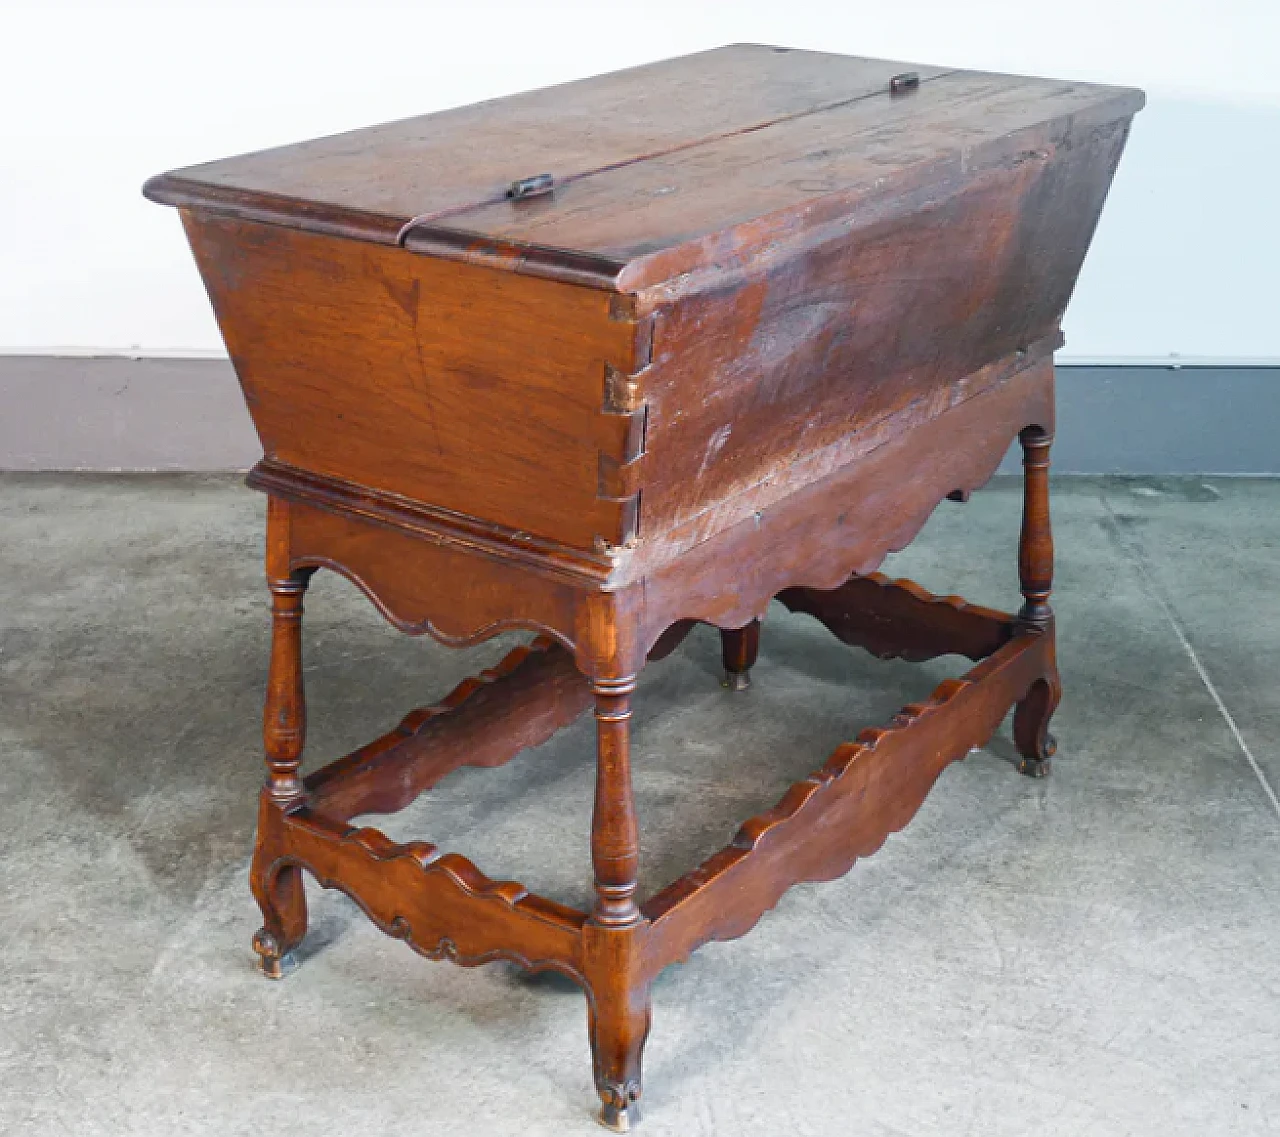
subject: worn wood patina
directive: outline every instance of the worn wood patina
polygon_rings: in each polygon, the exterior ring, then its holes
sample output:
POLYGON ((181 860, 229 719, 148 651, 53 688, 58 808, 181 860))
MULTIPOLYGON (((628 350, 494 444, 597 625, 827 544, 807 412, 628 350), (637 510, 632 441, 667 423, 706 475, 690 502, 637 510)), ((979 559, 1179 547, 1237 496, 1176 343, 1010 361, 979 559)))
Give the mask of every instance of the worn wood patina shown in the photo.
POLYGON ((795 883, 836 878, 910 820, 944 767, 990 737, 1010 708, 1025 773, 1048 773, 1057 700, 1047 475, 1059 326, 1142 94, 1132 90, 744 45, 169 173, 147 183, 147 196, 178 207, 264 449, 249 483, 268 494, 267 555, 273 634, 264 728, 267 768, 251 882, 265 919, 253 946, 274 977, 307 931, 303 873, 351 895, 378 926, 425 955, 473 965, 498 958, 564 973, 583 987, 603 1122, 624 1130, 637 1121, 653 978, 705 942, 743 935, 795 883), (861 732, 701 866, 646 900, 640 889, 629 724, 636 674, 702 622, 722 629, 726 686, 744 691, 772 598, 883 658, 964 654, 975 666, 881 728, 861 732), (400 845, 350 819, 403 808, 457 767, 501 765, 591 709, 597 718, 598 758, 591 849, 596 901, 586 912, 532 894, 424 841, 400 845), (305 719, 300 630, 307 581, 321 567, 351 578, 397 628, 460 646, 515 628, 536 634, 530 644, 358 751, 302 777, 305 719), (874 573, 887 553, 905 546, 944 497, 963 500, 988 479, 1015 438, 1026 462, 1019 614, 1005 615, 874 573))

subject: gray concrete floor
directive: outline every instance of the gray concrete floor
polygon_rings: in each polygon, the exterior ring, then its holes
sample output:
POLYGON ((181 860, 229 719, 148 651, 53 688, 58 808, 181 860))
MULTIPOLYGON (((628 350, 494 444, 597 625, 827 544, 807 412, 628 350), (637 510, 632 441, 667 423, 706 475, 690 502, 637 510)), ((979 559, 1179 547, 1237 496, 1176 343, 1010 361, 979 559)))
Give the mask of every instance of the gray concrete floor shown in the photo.
MULTIPOLYGON (((645 1066, 647 1134, 1072 1135, 1224 1135, 1280 1133, 1280 680, 1280 481, 1076 479, 1056 485, 1060 651, 1067 696, 1056 720, 1061 755, 1047 783, 1017 777, 1007 734, 946 772, 911 826, 838 883, 796 888, 746 939, 707 948, 660 978, 645 1066)), ((262 501, 230 478, 7 476, 0 482, 0 1132, 15 1134, 594 1134, 583 998, 561 980, 529 980, 501 964, 471 971, 424 961, 376 931, 344 896, 313 889, 313 927, 298 972, 276 985, 254 973, 248 942, 259 921, 245 881, 260 768, 257 736, 267 628, 260 564, 262 501)), ((644 676, 638 698, 636 762, 647 892, 687 869, 863 725, 877 722, 960 666, 881 663, 833 642, 814 621, 771 610, 753 691, 733 696, 717 687, 717 638, 705 628, 644 676)), ((585 721, 499 771, 461 771, 385 829, 432 839, 550 896, 583 904, 589 890, 590 724, 585 721)), ((459 652, 394 634, 346 582, 321 574, 310 591, 306 637, 313 761, 350 749, 505 652, 511 638, 459 652)), ((1017 483, 999 481, 965 507, 944 503, 916 544, 889 564, 934 589, 1009 608, 1016 600, 1017 483)))

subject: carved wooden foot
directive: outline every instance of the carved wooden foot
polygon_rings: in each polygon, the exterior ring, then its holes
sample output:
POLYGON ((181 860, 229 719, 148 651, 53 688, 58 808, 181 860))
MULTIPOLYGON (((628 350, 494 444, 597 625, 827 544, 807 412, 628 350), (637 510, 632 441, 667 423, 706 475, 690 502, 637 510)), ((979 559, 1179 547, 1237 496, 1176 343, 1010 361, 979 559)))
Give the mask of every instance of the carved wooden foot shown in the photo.
POLYGON ((725 673, 722 686, 735 691, 746 690, 750 685, 750 671, 758 657, 761 621, 757 619, 740 629, 730 630, 721 629, 722 657, 725 673))
POLYGON ((1049 723, 1060 699, 1061 691, 1059 682, 1055 679, 1039 679, 1032 687, 1027 696, 1016 705, 1013 727, 1015 745, 1021 757, 1018 770, 1029 777, 1047 777, 1051 771, 1051 760, 1057 749, 1056 738, 1048 731, 1049 723))
POLYGON ((640 1122, 641 1076, 641 1058, 650 1023, 650 1007, 646 991, 641 1005, 630 1003, 626 1005, 597 1007, 590 1011, 590 1031, 596 1087, 602 1102, 598 1119, 603 1126, 615 1132, 630 1132, 640 1122))
POLYGON ((255 857, 250 884, 264 917, 264 925, 253 937, 252 946, 259 959, 260 970, 269 979, 281 979, 294 968, 292 953, 305 936, 307 925, 307 909, 301 869, 294 865, 288 865, 272 870, 264 858, 255 857))
POLYGON ((641 927, 613 929, 590 925, 583 932, 588 975, 588 1018, 595 1084, 602 1102, 598 1120, 614 1132, 629 1132, 640 1120, 642 1054, 651 1021, 649 979, 641 973, 640 959, 641 927))

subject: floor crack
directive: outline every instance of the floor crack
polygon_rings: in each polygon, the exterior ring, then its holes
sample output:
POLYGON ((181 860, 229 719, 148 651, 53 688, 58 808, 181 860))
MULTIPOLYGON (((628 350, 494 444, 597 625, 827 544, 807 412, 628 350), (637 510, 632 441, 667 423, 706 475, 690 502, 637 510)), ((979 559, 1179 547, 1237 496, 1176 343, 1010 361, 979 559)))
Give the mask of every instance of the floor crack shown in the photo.
POLYGON ((1253 754, 1239 727, 1191 643, 1186 631, 1171 605, 1149 570, 1141 553, 1124 537, 1119 520, 1106 497, 1105 492, 1100 492, 1099 499, 1108 519, 1107 525, 1116 544, 1132 563, 1142 578, 1150 594, 1164 614, 1196 672, 1257 779, 1278 818, 1280 818, 1280 798, 1253 754))

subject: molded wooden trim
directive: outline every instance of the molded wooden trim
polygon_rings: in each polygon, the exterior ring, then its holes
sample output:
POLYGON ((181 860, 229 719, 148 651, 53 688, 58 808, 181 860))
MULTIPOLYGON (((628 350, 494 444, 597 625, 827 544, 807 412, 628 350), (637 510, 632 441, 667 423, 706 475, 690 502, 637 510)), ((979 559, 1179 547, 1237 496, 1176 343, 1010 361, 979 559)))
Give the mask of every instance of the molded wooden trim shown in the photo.
POLYGON ((354 582, 392 625, 411 635, 427 634, 451 647, 478 643, 508 629, 526 630, 552 637, 577 655, 583 606, 595 593, 567 574, 530 574, 525 566, 452 542, 424 539, 430 535, 388 526, 367 517, 350 515, 293 498, 289 511, 289 569, 326 567, 354 582), (467 587, 442 592, 440 580, 467 581, 467 587))
POLYGON ((515 562, 544 574, 586 584, 597 584, 608 576, 613 562, 607 555, 580 550, 460 513, 417 502, 402 496, 296 468, 266 457, 247 474, 246 483, 254 489, 347 516, 367 520, 406 531, 427 540, 486 557, 515 562))
POLYGON ((188 179, 176 171, 155 176, 147 180, 142 190, 144 196, 154 202, 182 208, 197 208, 211 214, 240 220, 264 223, 337 237, 394 246, 402 220, 392 216, 336 206, 324 206, 281 195, 211 185, 188 179))

